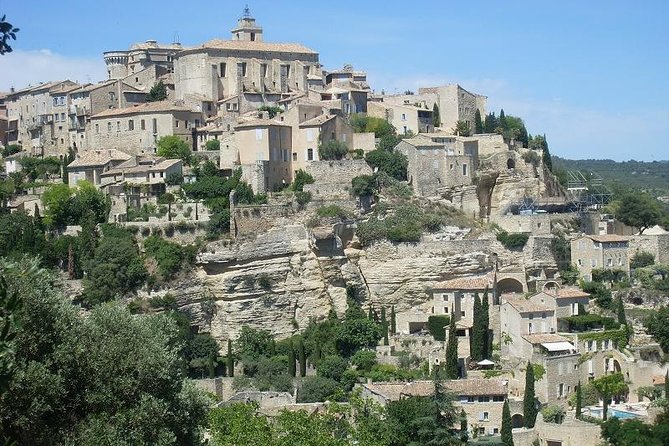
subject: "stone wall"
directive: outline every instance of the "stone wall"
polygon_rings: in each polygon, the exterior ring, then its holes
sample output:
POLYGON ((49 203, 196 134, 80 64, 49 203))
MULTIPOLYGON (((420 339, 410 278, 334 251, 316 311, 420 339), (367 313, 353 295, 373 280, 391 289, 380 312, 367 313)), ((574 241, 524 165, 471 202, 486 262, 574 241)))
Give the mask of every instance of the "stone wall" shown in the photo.
POLYGON ((354 150, 362 149, 363 151, 367 152, 376 150, 375 138, 375 134, 372 132, 367 132, 363 133, 353 133, 352 138, 351 148, 354 150))
POLYGON ((314 183, 305 185, 304 190, 312 193, 312 199, 346 199, 350 197, 351 182, 353 178, 362 175, 370 175, 374 172, 365 160, 334 160, 332 161, 314 161, 308 164, 306 171, 314 178, 314 183))
POLYGON ((196 222, 176 221, 172 222, 162 221, 157 222, 126 222, 122 225, 131 231, 135 236, 138 242, 142 243, 145 238, 151 235, 159 235, 170 241, 184 245, 194 243, 198 237, 201 238, 205 237, 207 232, 207 222, 196 222))
POLYGON ((551 233, 551 216, 548 214, 533 214, 531 215, 491 215, 490 221, 496 224, 509 233, 518 233, 516 232, 532 233, 532 235, 546 235, 551 233))
POLYGON ((276 225, 280 224, 280 220, 287 218, 295 213, 291 205, 284 204, 278 205, 235 205, 231 203, 231 233, 236 239, 252 238, 259 234, 264 233, 276 225))
POLYGON ((665 234, 651 235, 635 235, 630 238, 630 248, 628 251, 630 260, 637 252, 648 252, 654 255, 655 259, 655 263, 665 264, 669 264, 669 233, 665 234))

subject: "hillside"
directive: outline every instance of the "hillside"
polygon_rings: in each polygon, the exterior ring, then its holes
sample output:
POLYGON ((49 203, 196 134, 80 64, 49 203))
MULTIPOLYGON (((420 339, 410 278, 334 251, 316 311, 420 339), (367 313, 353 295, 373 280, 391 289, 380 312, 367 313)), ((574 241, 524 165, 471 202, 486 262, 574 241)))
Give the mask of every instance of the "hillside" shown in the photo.
POLYGON ((563 159, 553 155, 553 164, 556 169, 589 171, 587 172, 595 172, 601 176, 607 184, 615 190, 619 187, 644 189, 655 196, 669 195, 669 161, 656 161, 650 162, 632 161, 618 162, 606 159, 602 160, 593 159, 579 160, 563 159))

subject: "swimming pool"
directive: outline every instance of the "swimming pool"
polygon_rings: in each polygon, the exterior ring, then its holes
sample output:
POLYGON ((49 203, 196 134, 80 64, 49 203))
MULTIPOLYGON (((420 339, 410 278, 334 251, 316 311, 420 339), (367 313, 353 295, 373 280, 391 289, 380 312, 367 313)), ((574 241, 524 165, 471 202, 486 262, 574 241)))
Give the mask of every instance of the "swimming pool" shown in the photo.
MULTIPOLYGON (((608 415, 611 417, 615 417, 621 419, 628 419, 641 417, 641 415, 617 409, 608 408, 608 415)), ((603 410, 602 408, 594 408, 590 409, 590 415, 598 418, 602 418, 602 414, 603 410)))

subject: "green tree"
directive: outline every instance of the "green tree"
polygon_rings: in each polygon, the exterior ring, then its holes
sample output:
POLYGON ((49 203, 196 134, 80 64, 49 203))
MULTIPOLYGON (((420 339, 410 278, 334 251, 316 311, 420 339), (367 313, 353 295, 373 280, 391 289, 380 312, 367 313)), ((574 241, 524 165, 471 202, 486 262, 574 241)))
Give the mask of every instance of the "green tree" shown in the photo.
POLYGON ((527 428, 532 428, 535 424, 538 411, 537 408, 537 403, 535 393, 535 385, 534 368, 532 364, 528 361, 526 369, 526 379, 523 403, 524 426, 527 428))
POLYGON ((620 295, 616 298, 615 303, 615 305, 617 313, 618 322, 622 325, 626 325, 627 324, 624 305, 623 301, 621 296, 620 295))
POLYGON ((187 143, 178 136, 174 135, 166 136, 159 139, 157 143, 157 148, 156 155, 170 159, 181 159, 185 165, 190 164, 192 157, 192 153, 187 143))
POLYGON ((467 137, 471 135, 471 127, 468 121, 457 121, 455 126, 452 130, 452 133, 456 135, 467 137))
POLYGON ((213 151, 220 150, 220 140, 216 139, 212 139, 214 140, 208 140, 205 144, 205 149, 209 151, 213 151))
POLYGON ((448 379, 459 379, 458 362, 458 341, 457 337, 455 317, 450 318, 449 330, 449 334, 447 342, 445 357, 445 364, 444 368, 445 374, 448 379))
POLYGON ((297 192, 299 191, 303 191, 304 185, 309 184, 313 184, 314 180, 313 176, 301 169, 300 169, 295 173, 295 177, 292 186, 293 191, 297 192))
POLYGON ((302 379, 302 387, 298 390, 297 401, 305 403, 325 401, 332 398, 337 392, 341 391, 340 385, 333 379, 320 376, 309 376, 302 379))
POLYGON ((659 429, 660 425, 653 426, 645 423, 638 419, 634 419, 622 421, 616 417, 601 424, 601 436, 610 446, 662 446, 667 444, 667 437, 661 429, 659 429))
POLYGON ((227 346, 226 365, 226 373, 228 377, 234 377, 234 362, 235 364, 234 356, 232 348, 232 341, 228 340, 227 346))
POLYGON ((476 134, 480 134, 484 133, 484 126, 481 115, 480 110, 477 108, 475 112, 475 124, 474 133, 476 134))
POLYGON ((626 225, 638 228, 641 235, 644 230, 659 223, 662 215, 657 201, 645 193, 626 193, 620 200, 620 206, 615 217, 626 225))
POLYGON ((163 82, 160 79, 150 90, 146 98, 146 102, 153 102, 166 100, 168 96, 167 88, 163 82))
POLYGON ((490 334, 489 307, 488 287, 485 287, 481 307, 481 319, 480 323, 481 327, 483 342, 483 347, 484 359, 490 359, 492 356, 492 344, 490 334))
POLYGON ((307 369, 305 345, 302 339, 303 338, 299 338, 297 344, 297 350, 299 365, 300 376, 305 378, 307 369))
POLYGON ((669 353, 669 306, 663 306, 649 315, 644 322, 647 332, 652 335, 659 344, 665 353, 669 353))
POLYGON ((468 424, 467 415, 463 408, 460 414, 460 437, 461 441, 465 444, 467 443, 469 437, 468 432, 468 424))
POLYGON ((382 150, 378 149, 367 153, 365 156, 366 161, 373 169, 377 169, 378 172, 383 172, 391 177, 401 181, 407 180, 407 175, 408 161, 405 155, 397 151, 391 150, 382 150))
POLYGON ((348 148, 345 143, 340 141, 334 140, 330 140, 323 144, 319 146, 319 156, 320 160, 341 160, 346 156, 348 152, 348 148))
POLYGON ((288 362, 289 376, 294 377, 296 376, 296 363, 295 352, 292 343, 290 343, 290 347, 288 351, 288 362))
POLYGON ((236 342, 237 353, 243 357, 256 359, 261 356, 270 356, 274 340, 269 331, 254 329, 246 325, 243 325, 236 342))
POLYGON ((581 415, 582 405, 582 390, 580 380, 578 384, 576 387, 575 408, 575 415, 576 419, 580 419, 581 415))
POLYGON ((9 144, 5 146, 4 145, 1 156, 4 158, 20 152, 22 151, 22 146, 18 144, 9 144))
POLYGON ((664 396, 665 398, 669 400, 669 372, 668 370, 665 374, 664 396))
POLYGON ((594 380, 592 383, 602 399, 603 403, 602 419, 606 421, 607 417, 608 407, 611 401, 611 398, 624 394, 628 391, 628 387, 624 380, 622 373, 613 373, 615 374, 606 375, 594 380))
POLYGON ((382 331, 383 333, 384 345, 389 345, 388 330, 388 325, 386 317, 386 312, 385 307, 382 307, 381 310, 381 323, 380 321, 382 331))
POLYGON ((652 265, 656 262, 653 254, 648 252, 640 251, 634 255, 630 261, 630 268, 634 269, 647 267, 652 265))
POLYGON ((484 123, 484 129, 485 133, 495 133, 496 128, 500 125, 496 117, 494 111, 486 116, 484 123))
POLYGON ((274 445, 274 435, 268 419, 258 414, 258 406, 253 404, 236 403, 231 405, 219 407, 212 409, 209 414, 209 427, 211 436, 215 445, 264 446, 270 446, 274 445))
POLYGON ((478 293, 475 293, 473 307, 473 321, 471 341, 471 345, 470 347, 472 360, 477 361, 484 359, 484 351, 485 347, 484 342, 484 335, 487 336, 487 326, 485 329, 485 333, 482 325, 482 305, 478 293))
POLYGON ((506 446, 514 446, 512 431, 512 423, 509 405, 507 400, 504 401, 502 415, 501 438, 502 443, 506 446))
POLYGON ((440 127, 441 125, 440 110, 437 102, 435 102, 433 106, 433 113, 432 117, 433 121, 432 123, 434 128, 440 127))
POLYGON ((392 307, 391 305, 390 324, 390 330, 391 334, 395 335, 397 333, 396 322, 396 317, 394 304, 392 307))

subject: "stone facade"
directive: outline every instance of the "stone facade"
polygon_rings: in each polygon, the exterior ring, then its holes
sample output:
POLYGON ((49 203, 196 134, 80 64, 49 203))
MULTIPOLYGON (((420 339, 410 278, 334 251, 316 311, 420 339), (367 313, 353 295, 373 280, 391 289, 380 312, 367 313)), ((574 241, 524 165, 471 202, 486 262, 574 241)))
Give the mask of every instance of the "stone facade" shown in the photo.
POLYGON ((482 119, 485 117, 487 97, 470 92, 456 84, 445 85, 445 86, 422 88, 419 89, 419 95, 431 94, 436 95, 436 101, 438 102, 441 122, 440 128, 450 132, 455 126, 458 121, 468 122, 473 133, 474 129, 476 109, 480 112, 482 119))
POLYGON ((163 68, 167 72, 172 72, 174 55, 178 52, 184 49, 180 43, 166 44, 160 44, 154 40, 147 40, 146 42, 133 44, 128 50, 118 51, 109 51, 104 53, 104 60, 107 67, 107 71, 109 79, 123 79, 131 76, 135 76, 148 68, 159 67, 163 68))
POLYGON ((307 166, 306 170, 314 179, 314 183, 305 185, 304 190, 312 193, 312 198, 317 199, 348 199, 351 195, 350 191, 352 184, 352 179, 357 176, 364 175, 372 175, 372 170, 365 160, 334 160, 332 161, 313 161, 307 166))
POLYGON ((640 235, 635 235, 630 237, 630 247, 628 255, 629 255, 630 259, 638 252, 647 252, 652 254, 655 259, 655 263, 662 264, 669 264, 669 233, 667 232, 654 234, 648 233, 640 235))
POLYGON ((411 133, 415 134, 422 133, 428 133, 434 131, 433 121, 432 117, 433 113, 431 109, 420 108, 410 104, 396 104, 381 102, 368 102, 368 115, 386 120, 391 123, 396 130, 398 134, 406 134, 411 133))
POLYGON ((629 276, 629 263, 628 259, 629 243, 629 239, 627 238, 615 235, 585 235, 571 241, 571 261, 578 269, 581 276, 587 281, 592 280, 592 269, 619 269, 625 271, 629 276))

